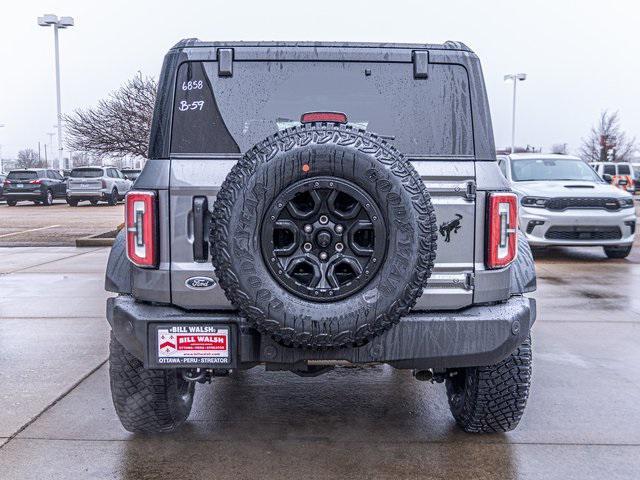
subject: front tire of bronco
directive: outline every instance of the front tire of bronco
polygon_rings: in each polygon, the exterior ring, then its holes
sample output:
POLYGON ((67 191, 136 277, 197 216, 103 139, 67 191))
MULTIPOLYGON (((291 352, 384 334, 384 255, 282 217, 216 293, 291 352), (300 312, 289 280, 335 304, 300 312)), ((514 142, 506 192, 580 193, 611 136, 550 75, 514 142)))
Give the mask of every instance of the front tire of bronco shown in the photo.
POLYGON ((178 370, 145 369, 141 361, 127 351, 111 333, 109 363, 110 382, 113 402, 117 414, 124 428, 133 433, 156 433, 173 431, 185 422, 190 412, 194 396, 194 382, 185 381, 178 370))
POLYGON ((532 367, 531 337, 530 336, 509 356, 496 365, 481 367, 471 367, 458 370, 457 375, 446 379, 447 395, 451 412, 459 426, 465 431, 471 433, 494 433, 511 431, 517 426, 523 414, 529 393, 532 367))

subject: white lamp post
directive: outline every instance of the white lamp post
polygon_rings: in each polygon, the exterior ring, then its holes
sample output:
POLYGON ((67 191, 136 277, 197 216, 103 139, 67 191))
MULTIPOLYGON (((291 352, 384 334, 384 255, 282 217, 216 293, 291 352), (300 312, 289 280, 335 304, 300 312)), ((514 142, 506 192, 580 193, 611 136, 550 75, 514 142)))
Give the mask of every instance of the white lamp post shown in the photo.
POLYGON ((57 122, 58 144, 58 168, 62 167, 63 148, 62 129, 61 97, 60 88, 59 46, 58 35, 58 30, 70 27, 74 25, 74 19, 71 17, 58 17, 52 14, 46 14, 43 16, 38 18, 38 25, 45 27, 53 26, 54 33, 55 53, 56 88, 57 102, 57 122))
POLYGON ((524 81, 528 76, 524 73, 519 73, 515 74, 509 74, 504 76, 504 81, 513 81, 513 89, 512 112, 512 124, 511 147, 511 154, 515 153, 515 135, 516 113, 516 89, 517 81, 524 81))

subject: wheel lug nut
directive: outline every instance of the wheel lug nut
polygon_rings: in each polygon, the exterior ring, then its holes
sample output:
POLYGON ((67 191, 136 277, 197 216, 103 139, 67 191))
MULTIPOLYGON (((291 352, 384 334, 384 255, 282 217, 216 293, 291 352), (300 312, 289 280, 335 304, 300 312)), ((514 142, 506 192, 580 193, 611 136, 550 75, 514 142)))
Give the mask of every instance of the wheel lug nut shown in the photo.
POLYGON ((312 250, 312 244, 308 242, 305 242, 303 246, 303 250, 306 252, 308 252, 312 250))
POLYGON ((344 245, 342 243, 338 242, 337 244, 336 242, 335 249, 338 253, 339 252, 343 251, 344 247, 344 245))
POLYGON ((324 261, 325 260, 329 257, 328 256, 326 252, 320 252, 319 257, 320 259, 324 261))
POLYGON ((327 216, 325 215, 321 215, 319 219, 319 222, 324 225, 328 223, 329 220, 327 216))
POLYGON ((335 228, 336 233, 340 234, 344 231, 344 227, 342 225, 338 224, 335 228))
POLYGON ((313 229, 312 225, 308 224, 307 223, 304 227, 305 234, 306 233, 311 233, 313 229))

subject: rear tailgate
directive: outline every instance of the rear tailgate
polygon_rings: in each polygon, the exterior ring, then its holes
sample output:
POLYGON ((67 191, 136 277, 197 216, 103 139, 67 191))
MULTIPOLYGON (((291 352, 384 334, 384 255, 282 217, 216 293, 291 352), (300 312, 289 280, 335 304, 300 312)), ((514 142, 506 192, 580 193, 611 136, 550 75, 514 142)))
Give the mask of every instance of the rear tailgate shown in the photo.
POLYGON ((74 178, 72 177, 68 179, 68 190, 73 191, 94 191, 102 189, 102 182, 100 178, 74 178))
POLYGON ((214 61, 183 63, 177 74, 173 107, 170 187, 171 303, 190 309, 220 309, 231 308, 220 288, 207 282, 189 281, 197 277, 215 278, 210 257, 201 255, 203 242, 208 238, 207 215, 200 212, 203 205, 210 211, 221 184, 237 159, 254 144, 295 121, 306 111, 343 111, 350 121, 373 132, 387 136, 414 164, 432 196, 439 228, 436 265, 428 287, 415 308, 457 309, 473 303, 475 199, 474 145, 470 87, 467 70, 462 65, 445 63, 429 65, 429 78, 416 78, 411 51, 367 51, 368 62, 343 61, 295 62, 278 57, 278 61, 256 61, 236 48, 232 71, 231 77, 214 61))

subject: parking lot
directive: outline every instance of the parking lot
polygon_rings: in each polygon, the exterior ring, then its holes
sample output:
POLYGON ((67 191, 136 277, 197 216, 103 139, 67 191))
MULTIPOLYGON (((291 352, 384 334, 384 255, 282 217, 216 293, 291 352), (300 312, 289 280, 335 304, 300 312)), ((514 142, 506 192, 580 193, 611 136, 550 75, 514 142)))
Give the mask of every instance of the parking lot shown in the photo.
POLYGON ((0 246, 75 246, 75 239, 106 232, 112 230, 124 220, 124 207, 122 203, 112 207, 104 203, 93 206, 86 202, 82 203, 77 207, 70 207, 64 201, 56 200, 52 206, 48 207, 35 206, 30 202, 22 202, 14 207, 10 207, 4 202, 0 203, 0 246))
MULTIPOLYGON (((213 385, 198 385, 194 408, 187 425, 176 434, 157 436, 131 435, 121 428, 111 403, 107 371, 108 326, 104 316, 103 276, 108 248, 32 247, 0 248, 0 365, 12 365, 0 370, 0 477, 10 479, 36 478, 115 479, 164 478, 182 479, 213 478, 540 478, 635 478, 640 470, 640 371, 635 367, 640 360, 640 247, 624 260, 607 260, 600 249, 553 249, 537 253, 539 315, 534 330, 534 379, 527 411, 518 429, 506 435, 466 435, 457 428, 449 412, 443 386, 415 381, 409 372, 383 367, 341 368, 318 378, 301 378, 289 373, 265 373, 261 367, 227 378, 215 379, 213 385)), ((72 236, 111 227, 121 218, 122 206, 72 209, 66 206, 9 208, 2 205, 3 233, 22 232, 0 240, 35 244, 47 241, 39 236, 55 234, 54 242, 69 242, 72 236), (51 228, 38 232, 23 231, 43 224, 45 210, 51 228)))

